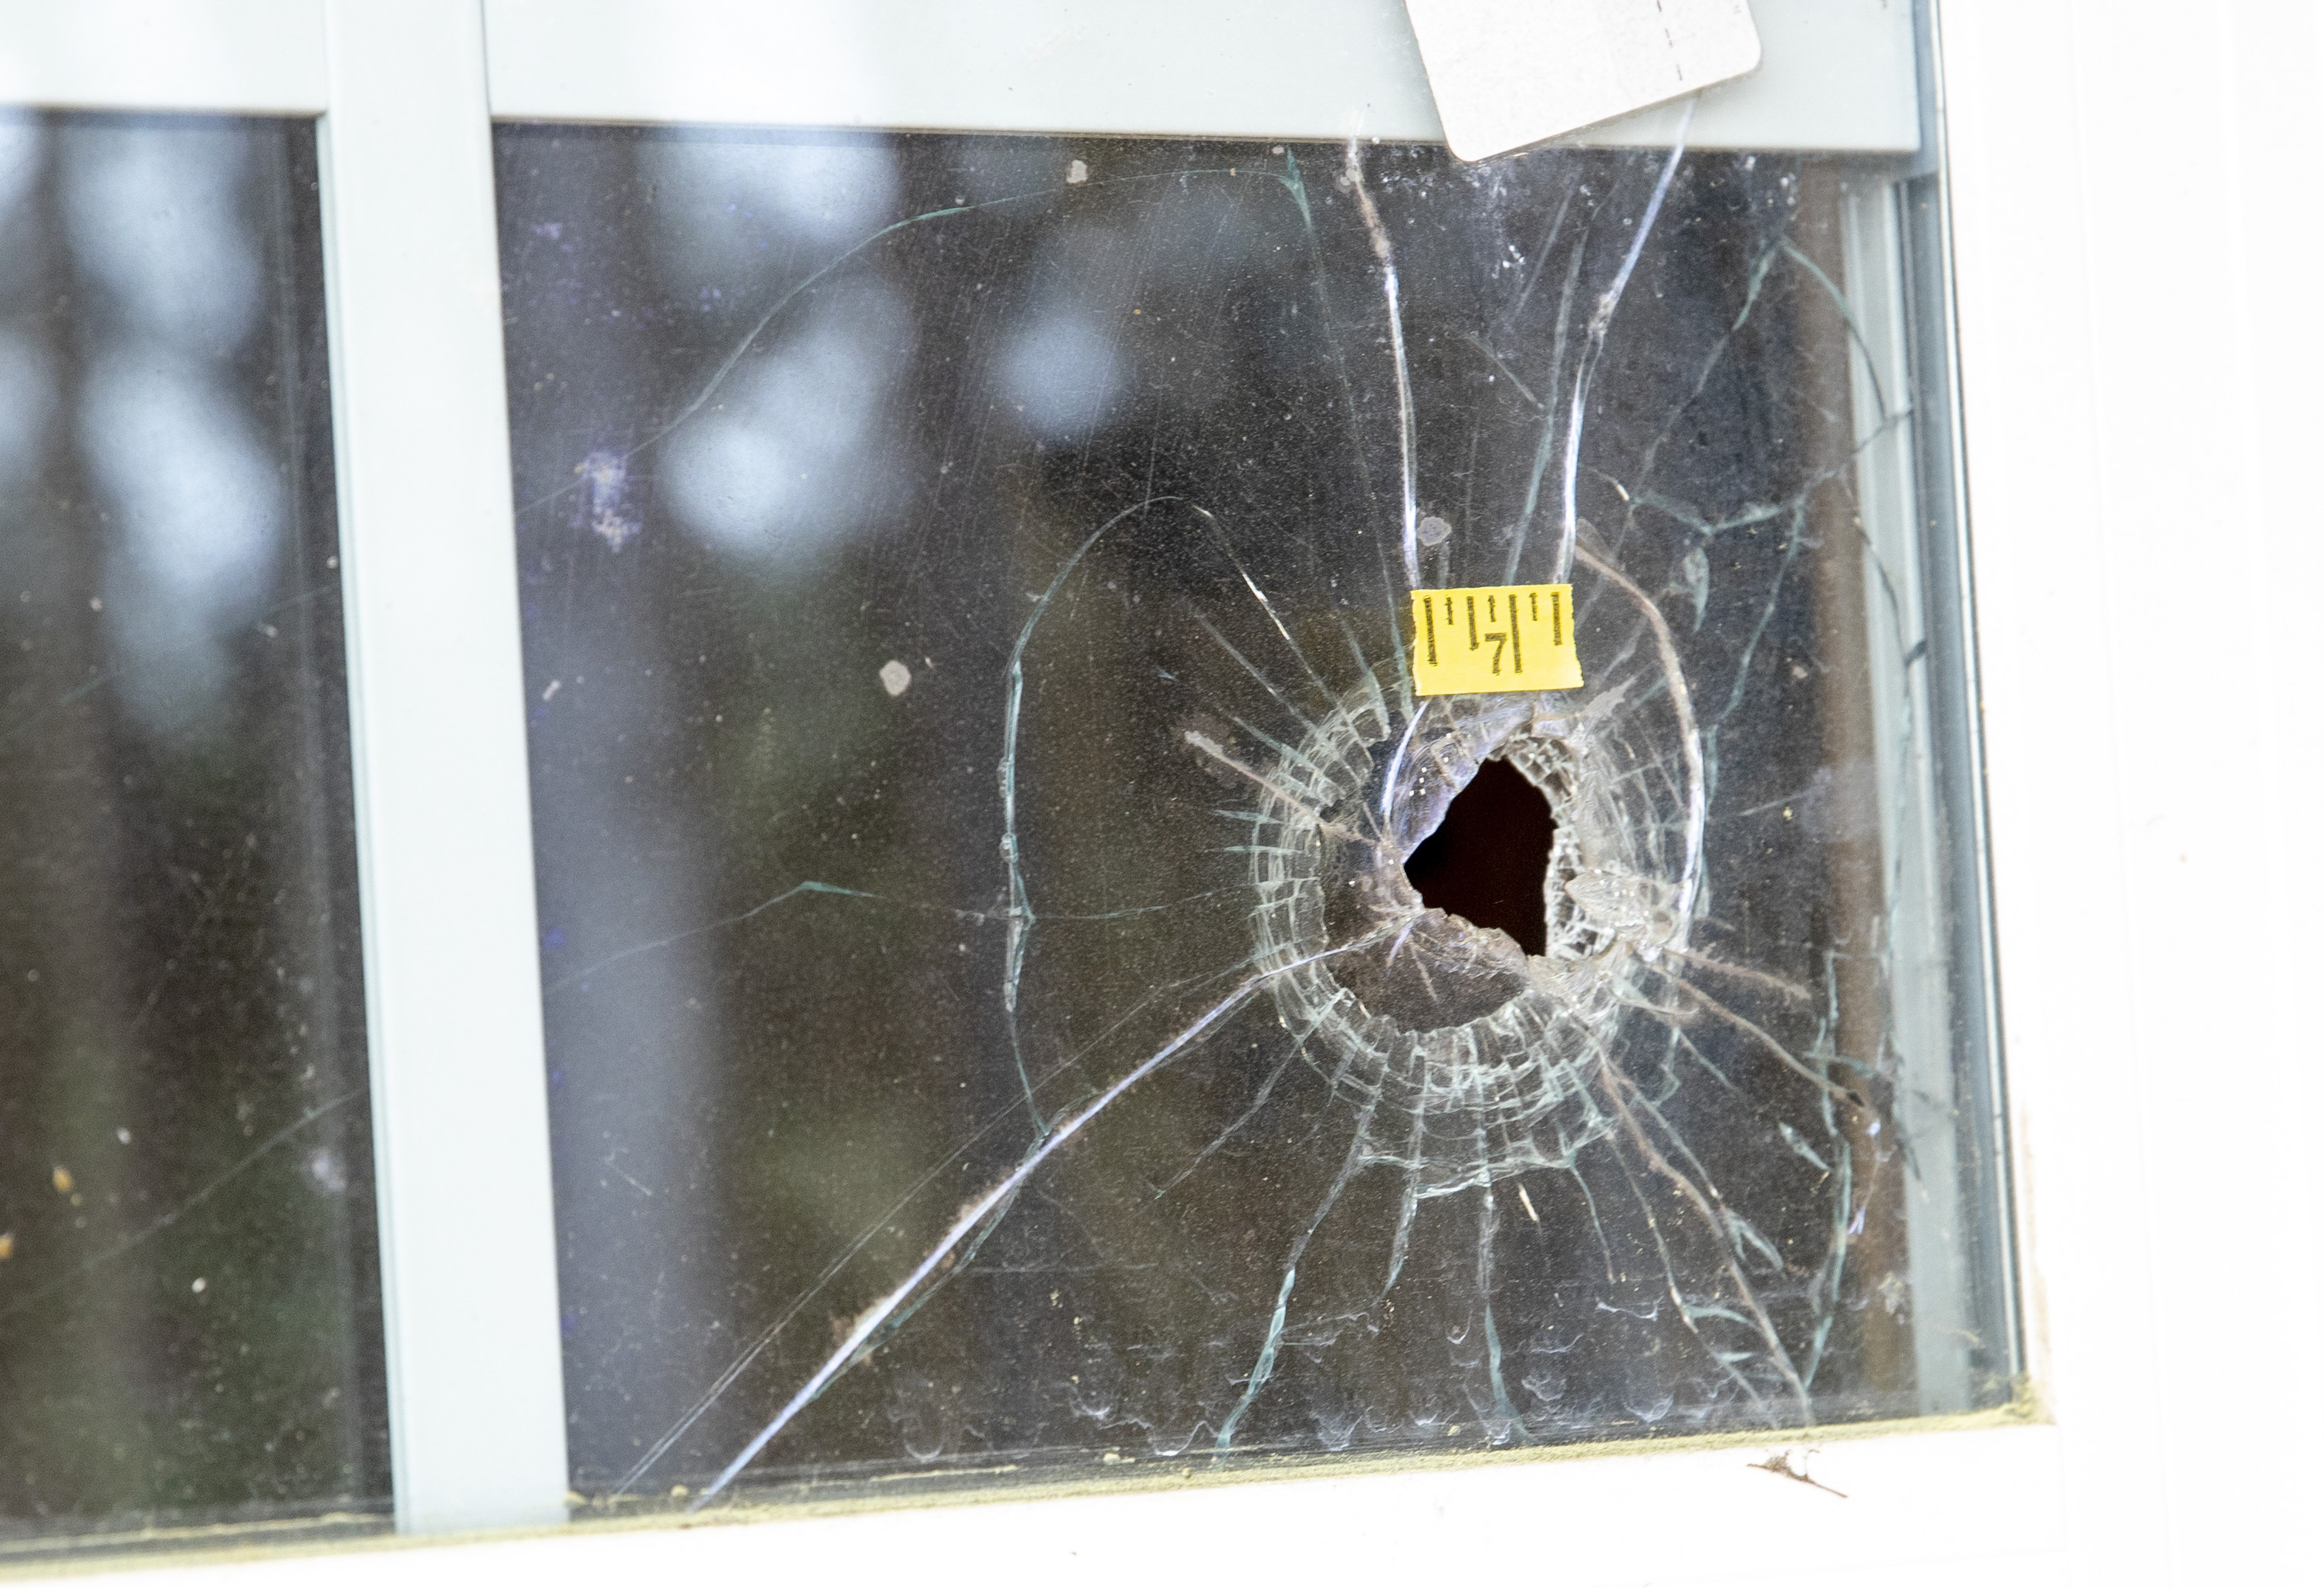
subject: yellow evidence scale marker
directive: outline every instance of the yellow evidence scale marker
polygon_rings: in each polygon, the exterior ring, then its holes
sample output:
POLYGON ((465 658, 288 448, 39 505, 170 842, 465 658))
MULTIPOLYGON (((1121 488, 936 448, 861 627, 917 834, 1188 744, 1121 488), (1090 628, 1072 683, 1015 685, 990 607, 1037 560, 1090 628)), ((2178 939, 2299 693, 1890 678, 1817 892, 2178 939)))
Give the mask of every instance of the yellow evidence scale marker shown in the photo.
POLYGON ((1572 689, 1583 686, 1575 643, 1570 584, 1412 591, 1416 693, 1423 696, 1572 689))

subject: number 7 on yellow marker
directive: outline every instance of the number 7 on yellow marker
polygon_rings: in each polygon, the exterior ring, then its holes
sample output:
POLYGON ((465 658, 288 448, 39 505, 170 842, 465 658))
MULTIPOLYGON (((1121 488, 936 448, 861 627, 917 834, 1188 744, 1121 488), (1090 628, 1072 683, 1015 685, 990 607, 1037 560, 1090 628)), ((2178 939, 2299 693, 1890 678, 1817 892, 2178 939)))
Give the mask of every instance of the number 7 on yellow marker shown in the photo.
POLYGON ((1582 686, 1573 629, 1570 585, 1495 586, 1412 591, 1416 692, 1428 696, 1571 689, 1582 686))

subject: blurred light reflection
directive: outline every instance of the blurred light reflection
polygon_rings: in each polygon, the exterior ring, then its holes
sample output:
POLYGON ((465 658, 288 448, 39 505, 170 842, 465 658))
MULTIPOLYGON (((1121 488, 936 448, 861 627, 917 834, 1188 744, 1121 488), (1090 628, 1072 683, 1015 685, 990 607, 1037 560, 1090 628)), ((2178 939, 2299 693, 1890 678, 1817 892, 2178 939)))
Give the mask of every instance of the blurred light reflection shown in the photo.
POLYGON ((254 615, 279 542, 282 514, 279 484, 248 422, 214 373, 195 363, 131 345, 103 354, 88 377, 79 409, 79 438, 88 463, 117 520, 104 569, 111 637, 128 665, 122 688, 134 709, 153 728, 221 712, 230 666, 228 633, 254 615))
POLYGON ((1094 315, 1072 309, 1046 309, 1033 314, 1000 356, 1000 387, 1027 429, 1046 442, 1085 438, 1102 429, 1122 393, 1124 384, 1113 339, 1101 328, 1094 315))
POLYGON ((190 130, 165 138, 128 125, 92 130, 73 142, 73 169, 65 189, 69 236, 81 266, 104 285, 131 322, 124 329, 183 346, 227 355, 249 335, 260 309, 260 271, 241 211, 246 160, 243 142, 229 130, 190 130))
POLYGON ((258 327, 263 273, 243 211, 249 172, 245 141, 230 127, 189 127, 167 138, 124 124, 88 129, 72 142, 64 193, 68 239, 76 260, 106 300, 78 402, 78 437, 111 522, 103 572, 108 632, 125 665, 123 693, 134 714, 151 730, 215 732, 225 725, 232 632, 254 616, 266 573, 281 552, 284 491, 244 409, 235 400, 235 362, 258 327))
POLYGON ((881 407, 916 346, 914 320, 906 300, 875 286, 855 290, 817 307, 801 329, 769 355, 738 368, 714 399, 714 408, 672 437, 662 480, 670 502, 686 524, 715 547, 773 566, 807 560, 870 521, 888 503, 896 472, 871 467, 874 456, 894 448, 881 407))
POLYGON ((51 423, 53 402, 53 372, 47 350, 14 332, 0 332, 0 481, 14 486, 23 483, 37 472, 51 423))
POLYGON ((707 281, 726 290, 756 285, 783 258, 769 259, 770 249, 787 252, 803 241, 812 245, 851 245, 893 217, 898 182, 892 155, 878 143, 853 142, 767 143, 713 137, 652 145, 643 152, 643 171, 664 214, 681 218, 659 235, 666 270, 676 279, 707 281))

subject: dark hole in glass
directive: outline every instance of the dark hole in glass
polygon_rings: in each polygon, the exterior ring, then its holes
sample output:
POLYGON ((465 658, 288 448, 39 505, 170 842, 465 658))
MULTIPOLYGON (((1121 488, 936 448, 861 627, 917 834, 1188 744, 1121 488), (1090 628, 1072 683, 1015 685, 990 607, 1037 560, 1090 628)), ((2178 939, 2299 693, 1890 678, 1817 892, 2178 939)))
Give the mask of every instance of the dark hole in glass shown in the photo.
POLYGON ((1545 888, 1555 821, 1545 794, 1508 763, 1494 758, 1480 764, 1473 780, 1455 795, 1438 827, 1419 845, 1406 862, 1406 874, 1426 905, 1460 916, 1479 928, 1498 928, 1511 937, 1530 956, 1545 951, 1547 925, 1545 888))

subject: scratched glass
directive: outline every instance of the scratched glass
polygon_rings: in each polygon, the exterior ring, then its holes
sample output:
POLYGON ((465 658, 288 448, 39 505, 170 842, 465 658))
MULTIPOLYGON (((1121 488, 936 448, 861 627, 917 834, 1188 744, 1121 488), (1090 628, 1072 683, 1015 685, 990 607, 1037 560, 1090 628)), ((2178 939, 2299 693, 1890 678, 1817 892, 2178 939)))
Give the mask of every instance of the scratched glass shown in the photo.
POLYGON ((365 1526, 388 1491, 313 125, 210 117, 14 115, 0 120, 0 1560, 91 1545, 169 1541, 194 1525, 260 1522, 293 1534, 365 1526))
POLYGON ((1874 161, 1764 153, 1548 150, 1466 166, 1430 145, 516 127, 497 135, 574 1484, 602 1504, 917 1475, 949 1485, 1372 1449, 1471 1449, 1908 1416, 1996 1405, 2011 1377, 1973 772, 1932 183, 1874 161), (1411 591, 1571 585, 1582 688, 1416 695, 1411 591))

